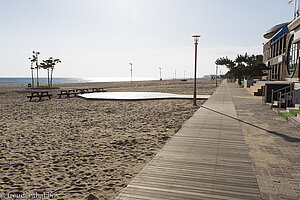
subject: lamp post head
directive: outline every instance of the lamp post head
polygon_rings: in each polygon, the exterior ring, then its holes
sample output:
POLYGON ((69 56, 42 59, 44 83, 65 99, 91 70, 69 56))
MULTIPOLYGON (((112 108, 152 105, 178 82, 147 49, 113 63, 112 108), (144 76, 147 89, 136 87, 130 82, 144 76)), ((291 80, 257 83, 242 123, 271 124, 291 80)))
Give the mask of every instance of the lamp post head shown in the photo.
POLYGON ((194 40, 196 44, 198 42, 200 37, 202 36, 199 35, 195 35, 191 36, 195 39, 194 40))

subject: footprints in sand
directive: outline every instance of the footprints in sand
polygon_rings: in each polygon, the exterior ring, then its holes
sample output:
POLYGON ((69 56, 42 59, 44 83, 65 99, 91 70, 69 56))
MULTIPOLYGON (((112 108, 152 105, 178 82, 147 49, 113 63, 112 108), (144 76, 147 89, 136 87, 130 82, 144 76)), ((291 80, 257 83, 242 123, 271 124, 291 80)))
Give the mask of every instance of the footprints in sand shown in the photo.
MULTIPOLYGON (((6 93, 0 97, 1 108, 0 123, 0 191, 25 193, 44 192, 50 192, 58 195, 60 199, 113 199, 150 160, 175 132, 180 125, 195 111, 190 101, 182 100, 145 101, 137 102, 91 101, 77 98, 63 99, 52 99, 48 101, 35 102, 31 103, 26 101, 24 94, 14 93, 6 93)), ((159 90, 161 86, 154 88, 159 90)))

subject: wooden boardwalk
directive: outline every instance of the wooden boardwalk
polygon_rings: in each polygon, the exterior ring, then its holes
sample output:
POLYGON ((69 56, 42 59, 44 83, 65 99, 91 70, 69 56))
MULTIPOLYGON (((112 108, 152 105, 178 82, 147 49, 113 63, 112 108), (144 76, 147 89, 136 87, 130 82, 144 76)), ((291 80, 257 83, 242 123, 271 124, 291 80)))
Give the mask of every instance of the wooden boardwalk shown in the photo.
POLYGON ((256 179, 253 173, 252 164, 249 158, 247 148, 227 84, 225 81, 212 96, 183 126, 180 130, 139 174, 119 195, 116 199, 204 199, 228 199, 232 200, 261 199, 256 179))

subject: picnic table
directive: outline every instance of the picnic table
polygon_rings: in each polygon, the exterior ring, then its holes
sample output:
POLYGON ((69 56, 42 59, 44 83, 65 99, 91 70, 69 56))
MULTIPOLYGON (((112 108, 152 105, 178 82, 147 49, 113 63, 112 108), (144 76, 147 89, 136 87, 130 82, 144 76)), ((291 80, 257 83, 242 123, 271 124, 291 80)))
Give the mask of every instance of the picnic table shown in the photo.
POLYGON ((62 90, 61 90, 59 94, 56 95, 60 96, 57 98, 62 98, 60 97, 65 96, 69 98, 71 97, 71 95, 77 96, 79 94, 89 93, 98 92, 105 92, 107 91, 103 88, 90 88, 92 89, 84 88, 80 88, 76 89, 62 90))
POLYGON ((92 92, 105 92, 107 91, 103 88, 92 88, 92 92))
POLYGON ((80 88, 75 90, 77 91, 75 92, 80 92, 82 94, 86 93, 90 93, 89 89, 87 88, 80 88))
POLYGON ((56 95, 60 96, 57 98, 61 98, 61 96, 65 96, 64 95, 69 98, 71 97, 71 95, 77 96, 76 95, 81 93, 79 92, 74 89, 69 89, 71 90, 60 90, 62 91, 58 94, 56 95))
POLYGON ((48 97, 50 100, 52 95, 51 93, 50 95, 48 91, 43 91, 39 92, 35 91, 32 91, 30 96, 27 96, 29 99, 30 102, 33 98, 39 98, 39 102, 40 101, 42 100, 42 97, 48 97))

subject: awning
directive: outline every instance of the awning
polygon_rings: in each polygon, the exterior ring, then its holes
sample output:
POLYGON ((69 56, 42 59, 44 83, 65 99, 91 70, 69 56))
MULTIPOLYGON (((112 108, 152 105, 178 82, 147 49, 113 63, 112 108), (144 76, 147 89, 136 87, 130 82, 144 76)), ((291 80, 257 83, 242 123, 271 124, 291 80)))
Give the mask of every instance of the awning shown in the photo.
POLYGON ((271 38, 271 42, 273 42, 278 39, 285 34, 288 30, 288 28, 286 24, 285 26, 284 26, 271 38))
POLYGON ((285 26, 286 26, 290 23, 288 22, 280 24, 274 26, 268 30, 266 32, 263 36, 265 39, 269 39, 271 38, 279 31, 285 26))

